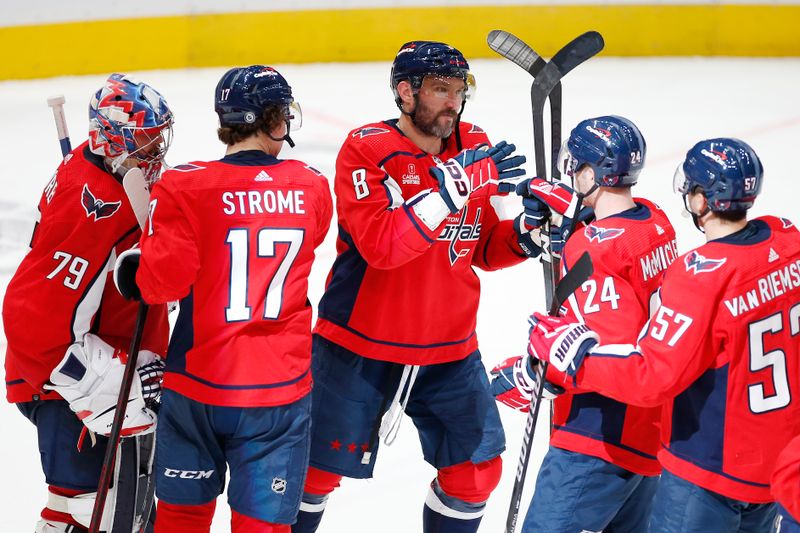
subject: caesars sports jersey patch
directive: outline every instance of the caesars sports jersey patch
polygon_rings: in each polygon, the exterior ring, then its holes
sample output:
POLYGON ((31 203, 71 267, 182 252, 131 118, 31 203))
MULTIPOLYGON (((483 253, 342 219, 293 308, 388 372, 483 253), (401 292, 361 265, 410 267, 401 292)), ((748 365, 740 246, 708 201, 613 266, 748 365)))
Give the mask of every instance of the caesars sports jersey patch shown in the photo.
POLYGON ((600 228, 590 224, 584 231, 585 234, 589 241, 598 243, 613 239, 620 236, 625 232, 625 228, 600 228))
POLYGON ((86 212, 87 218, 94 214, 94 220, 97 221, 103 218, 108 218, 115 214, 121 205, 121 201, 113 202, 105 202, 102 200, 95 197, 89 189, 87 184, 84 184, 82 195, 82 204, 86 212))
POLYGON ((726 262, 727 258, 717 259, 713 259, 704 257, 696 251, 693 251, 686 255, 684 260, 687 272, 692 271, 696 275, 702 272, 710 272, 718 269, 726 262))
POLYGON ((351 134, 352 138, 362 138, 370 136, 383 134, 389 132, 390 130, 384 128, 374 127, 366 127, 356 131, 351 134))

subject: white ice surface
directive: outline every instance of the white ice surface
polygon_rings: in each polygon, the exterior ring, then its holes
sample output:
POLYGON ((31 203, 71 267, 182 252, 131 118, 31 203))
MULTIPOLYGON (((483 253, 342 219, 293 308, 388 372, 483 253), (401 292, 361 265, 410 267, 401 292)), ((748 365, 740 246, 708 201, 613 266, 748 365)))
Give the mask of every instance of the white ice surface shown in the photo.
MULTIPOLYGON (((702 138, 731 135, 748 141, 760 155, 766 169, 765 187, 752 212, 756 215, 770 213, 798 219, 796 203, 800 197, 800 182, 796 177, 800 131, 800 59, 603 59, 597 58, 573 71, 564 83, 564 137, 581 118, 606 114, 622 114, 637 123, 648 141, 647 165, 635 193, 659 202, 670 215, 678 233, 680 251, 686 251, 704 240, 688 218, 681 217, 682 203, 671 191, 672 174, 688 148, 702 138)), ((85 138, 88 96, 104 81, 102 75, 0 83, 0 265, 0 295, 26 249, 39 195, 61 158, 46 97, 62 92, 67 98, 66 112, 75 145, 85 138)), ((277 66, 290 82, 304 109, 305 127, 294 135, 299 147, 282 155, 305 160, 332 178, 336 153, 348 130, 361 124, 398 115, 387 86, 389 66, 384 63, 277 66)), ((421 507, 435 470, 424 462, 412 422, 406 420, 393 447, 382 447, 373 481, 346 481, 331 499, 320 532, 379 531, 389 533, 421 531, 421 507)), ((524 349, 527 314, 544 306, 540 265, 530 263, 500 272, 482 274, 483 296, 478 321, 478 334, 487 367, 524 349)), ((175 140, 167 160, 172 163, 221 157, 223 146, 216 140, 213 89, 223 69, 140 72, 138 77, 160 89, 176 114, 175 140)), ((34 427, 10 405, 0 402, 0 427, 3 433, 0 468, 4 488, 0 500, 0 532, 30 532, 47 495, 39 464, 34 427)), ((481 125, 495 142, 504 139, 514 143, 531 159, 527 167, 533 173, 528 74, 505 60, 474 61, 472 67, 478 81, 478 98, 468 103, 464 119, 481 125)), ((503 479, 490 500, 481 531, 499 531, 504 523, 520 446, 524 416, 500 406, 508 442, 503 479)), ((311 301, 317 302, 334 256, 334 229, 320 251, 311 279, 311 301)), ((547 415, 539 420, 522 511, 529 501, 534 477, 547 446, 547 415)), ((212 531, 229 531, 229 510, 221 500, 212 531)), ((509 217, 520 207, 507 201, 509 217)))

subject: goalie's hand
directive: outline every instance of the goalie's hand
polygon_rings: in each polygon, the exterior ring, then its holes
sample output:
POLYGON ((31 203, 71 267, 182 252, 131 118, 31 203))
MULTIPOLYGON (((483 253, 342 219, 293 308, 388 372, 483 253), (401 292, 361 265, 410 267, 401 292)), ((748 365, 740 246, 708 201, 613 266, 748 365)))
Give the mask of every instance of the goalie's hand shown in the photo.
MULTIPOLYGON (((63 358, 50 374, 50 383, 45 385, 45 389, 54 390, 68 402, 70 407, 89 430, 102 435, 109 435, 112 427, 117 401, 122 384, 127 353, 111 346, 93 334, 86 334, 82 341, 71 345, 63 358)), ((141 350, 137 360, 137 374, 133 379, 121 433, 122 437, 148 433, 155 429, 156 413, 148 407, 160 395, 163 366, 158 355, 149 351, 141 350)))
MULTIPOLYGON (((533 358, 528 356, 515 356, 507 359, 494 367, 490 373, 493 377, 489 388, 497 401, 522 412, 528 412, 531 407, 536 395, 538 384, 542 378, 543 365, 533 358)), ((563 393, 564 389, 545 380, 542 399, 551 400, 563 393)))
POLYGON ((136 274, 139 267, 141 252, 140 248, 132 248, 121 253, 115 262, 113 279, 119 293, 127 300, 138 301, 142 300, 141 292, 136 282, 136 274))
POLYGON ((550 363, 558 370, 571 376, 575 376, 584 358, 599 342, 599 335, 585 324, 571 317, 553 317, 536 312, 529 319, 530 325, 528 351, 529 355, 543 361, 550 363))

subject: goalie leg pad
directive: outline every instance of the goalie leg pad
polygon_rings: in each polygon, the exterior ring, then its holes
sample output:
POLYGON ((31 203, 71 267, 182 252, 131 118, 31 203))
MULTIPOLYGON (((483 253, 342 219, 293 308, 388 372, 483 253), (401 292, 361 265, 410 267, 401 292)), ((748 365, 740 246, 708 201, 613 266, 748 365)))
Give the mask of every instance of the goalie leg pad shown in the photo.
POLYGON ((449 496, 469 503, 481 503, 487 501, 491 493, 498 485, 502 472, 502 458, 498 456, 490 460, 476 464, 469 461, 448 467, 440 468, 436 480, 441 490, 449 496))
MULTIPOLYGON (((67 521, 76 523, 86 527, 90 525, 93 510, 96 498, 96 492, 76 494, 72 491, 67 491, 51 486, 49 488, 47 505, 43 517, 50 511, 58 514, 51 516, 68 517, 67 521)), ((110 512, 105 512, 101 527, 106 529, 110 512)))

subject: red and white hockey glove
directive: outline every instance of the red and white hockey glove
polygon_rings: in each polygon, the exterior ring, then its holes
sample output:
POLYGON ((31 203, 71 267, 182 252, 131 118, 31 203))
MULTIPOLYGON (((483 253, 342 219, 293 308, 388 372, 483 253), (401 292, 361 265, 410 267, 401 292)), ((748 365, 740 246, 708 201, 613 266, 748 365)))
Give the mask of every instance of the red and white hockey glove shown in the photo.
MULTIPOLYGON (((542 372, 543 366, 534 358, 527 356, 515 356, 507 359, 494 367, 490 373, 493 377, 490 385, 490 389, 496 400, 514 409, 524 412, 528 412, 538 388, 538 384, 542 378, 542 372)), ((551 400, 564 392, 563 388, 546 381, 541 399, 551 400)))
MULTIPOLYGON (((549 182, 537 177, 520 182, 516 189, 517 194, 523 198, 523 205, 526 213, 530 213, 529 220, 525 224, 532 228, 541 225, 543 212, 547 209, 559 215, 571 217, 574 213, 577 202, 577 196, 572 188, 562 182, 549 182)), ((553 222, 560 225, 560 219, 553 222)))
MULTIPOLYGON (((111 346, 93 334, 86 334, 82 341, 71 345, 60 363, 51 371, 50 382, 44 388, 56 391, 68 402, 70 407, 89 430, 102 435, 109 435, 122 382, 127 353, 111 346)), ((160 395, 163 372, 163 363, 158 355, 146 350, 140 350, 137 362, 137 375, 132 384, 121 435, 126 436, 149 433, 155 429, 156 414, 148 405, 160 395)))
POLYGON ((530 326, 528 352, 531 356, 551 364, 558 370, 574 377, 584 358, 599 342, 599 335, 583 323, 571 317, 553 317, 535 312, 529 319, 530 326))

